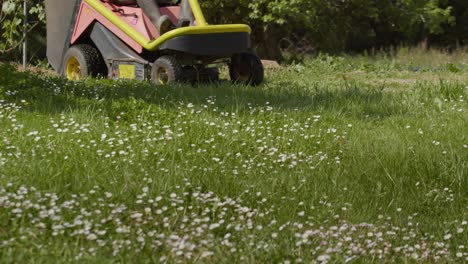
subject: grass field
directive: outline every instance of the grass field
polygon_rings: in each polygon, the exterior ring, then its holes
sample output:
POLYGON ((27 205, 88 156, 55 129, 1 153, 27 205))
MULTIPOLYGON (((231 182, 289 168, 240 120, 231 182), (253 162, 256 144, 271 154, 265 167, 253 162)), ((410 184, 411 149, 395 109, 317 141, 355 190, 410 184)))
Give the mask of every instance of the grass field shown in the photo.
POLYGON ((232 85, 228 82, 196 86, 178 85, 157 88, 148 83, 106 80, 87 80, 83 82, 67 82, 58 78, 18 72, 10 65, 0 65, 0 262, 32 263, 71 262, 98 263, 126 262, 131 263, 306 263, 317 262, 360 263, 421 262, 468 262, 468 102, 468 54, 461 51, 451 54, 435 51, 403 50, 393 55, 342 57, 320 56, 300 64, 267 71, 267 83, 257 88, 232 85))

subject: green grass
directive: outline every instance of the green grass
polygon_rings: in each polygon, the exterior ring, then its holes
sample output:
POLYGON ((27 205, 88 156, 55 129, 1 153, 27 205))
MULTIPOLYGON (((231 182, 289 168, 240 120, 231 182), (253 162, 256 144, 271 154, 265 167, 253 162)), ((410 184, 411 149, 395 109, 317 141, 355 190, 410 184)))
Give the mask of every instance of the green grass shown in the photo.
POLYGON ((461 51, 451 55, 434 51, 423 53, 412 50, 401 50, 393 56, 355 57, 335 57, 323 56, 277 70, 269 70, 266 84, 256 88, 232 85, 227 82, 199 86, 177 85, 157 88, 148 83, 108 80, 87 80, 83 82, 67 82, 62 79, 18 72, 5 63, 0 66, 0 262, 65 263, 75 262, 264 263, 329 261, 334 262, 467 262, 468 161, 468 56, 461 51))

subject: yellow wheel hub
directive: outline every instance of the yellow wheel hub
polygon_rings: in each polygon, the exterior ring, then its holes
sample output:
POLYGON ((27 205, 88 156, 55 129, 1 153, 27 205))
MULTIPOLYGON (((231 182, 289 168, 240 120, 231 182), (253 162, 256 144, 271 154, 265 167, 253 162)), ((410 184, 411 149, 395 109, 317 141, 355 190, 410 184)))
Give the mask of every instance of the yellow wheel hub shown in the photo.
POLYGON ((66 78, 69 80, 77 80, 81 79, 81 67, 79 61, 74 57, 70 57, 67 62, 66 65, 66 78))
POLYGON ((161 84, 167 84, 169 81, 169 77, 168 72, 166 68, 159 68, 157 71, 157 81, 161 84))

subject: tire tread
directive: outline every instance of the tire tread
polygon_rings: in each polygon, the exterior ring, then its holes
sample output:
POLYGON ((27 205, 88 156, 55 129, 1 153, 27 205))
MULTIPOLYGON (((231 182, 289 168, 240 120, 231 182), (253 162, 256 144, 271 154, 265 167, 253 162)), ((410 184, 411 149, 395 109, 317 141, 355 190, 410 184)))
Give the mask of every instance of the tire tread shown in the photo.
POLYGON ((86 72, 84 77, 96 77, 99 75, 105 76, 107 68, 104 61, 101 56, 100 52, 93 46, 88 44, 78 44, 71 47, 67 52, 64 58, 64 67, 63 74, 65 75, 66 66, 66 62, 70 56, 75 56, 80 63, 84 63, 86 68, 86 72), (83 55, 84 61, 81 60, 83 59, 78 55, 83 55))

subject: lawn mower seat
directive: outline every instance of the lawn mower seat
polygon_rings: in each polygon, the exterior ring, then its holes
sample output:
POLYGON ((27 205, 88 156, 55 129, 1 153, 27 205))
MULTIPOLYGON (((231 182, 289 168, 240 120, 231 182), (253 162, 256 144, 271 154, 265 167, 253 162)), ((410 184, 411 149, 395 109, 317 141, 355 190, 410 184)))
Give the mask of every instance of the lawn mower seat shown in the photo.
MULTIPOLYGON (((156 2, 160 7, 163 6, 168 6, 179 5, 180 3, 181 10, 179 20, 179 25, 185 26, 190 25, 194 25, 195 19, 194 17, 188 0, 175 1, 173 0, 144 0, 147 4, 148 5, 152 5, 149 3, 153 1, 156 2)), ((119 5, 138 5, 138 4, 137 0, 105 0, 103 1, 108 1, 114 4, 119 5)), ((148 10, 144 11, 147 15, 149 15, 149 11, 148 10)))

